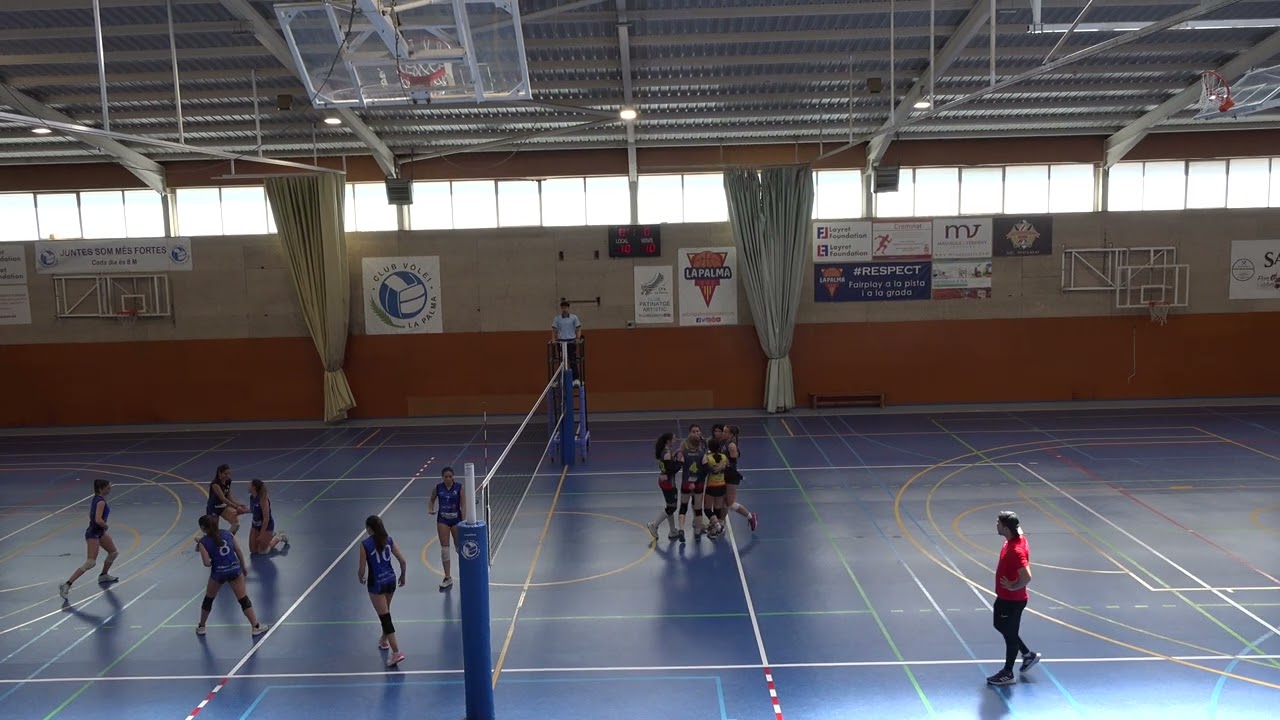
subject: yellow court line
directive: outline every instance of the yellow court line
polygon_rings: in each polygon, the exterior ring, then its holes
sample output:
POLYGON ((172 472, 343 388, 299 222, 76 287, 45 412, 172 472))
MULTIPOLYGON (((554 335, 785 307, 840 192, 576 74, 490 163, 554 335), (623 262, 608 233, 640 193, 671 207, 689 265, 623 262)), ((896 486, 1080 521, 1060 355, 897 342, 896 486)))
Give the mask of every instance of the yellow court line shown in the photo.
MULTIPOLYGON (((1095 443, 1091 438, 1074 438, 1070 441, 1047 445, 1044 440, 1032 442, 1017 443, 966 453, 938 463, 915 474, 901 486, 895 496, 893 509, 896 523, 905 538, 923 555, 946 572, 981 592, 994 596, 994 591, 974 581, 945 564, 923 547, 909 529, 902 515, 902 503, 907 490, 918 480, 931 471, 967 458, 983 457, 983 462, 970 464, 974 466, 991 463, 991 459, 984 457, 992 452, 1021 448, 1029 451, 1112 444, 1132 444, 1128 443, 1095 443)), ((1029 607, 1027 611, 1050 622, 1076 631, 1082 634, 1144 654, 1195 669, 1249 683, 1280 690, 1280 685, 1200 665, 1090 631, 1029 607)), ((1136 628, 1128 628, 1150 635, 1155 634, 1136 628)), ((1224 658, 1234 657, 1232 653, 1222 653, 1224 658)), ((1175 641, 1185 645, 1189 643, 1175 641)), ((1247 657, 1240 660, 1248 661, 1247 657)))
POLYGON ((113 475, 155 483, 139 476, 105 470, 100 468, 114 468, 141 471, 156 476, 165 476, 188 483, 207 496, 207 489, 190 478, 167 471, 163 471, 140 466, 108 463, 88 463, 68 466, 65 462, 42 463, 25 462, 21 463, 0 463, 0 470, 56 470, 113 475))
POLYGON ((568 471, 568 466, 564 465, 563 469, 536 548, 526 579, 525 584, 512 615, 511 621, 493 673, 492 687, 496 689, 499 679, 513 636, 519 612, 522 606, 533 578, 549 529, 568 471))
MULTIPOLYGON (((625 572, 641 564, 656 552, 656 544, 652 542, 647 528, 642 524, 633 520, 608 514, 579 511, 558 511, 555 515, 572 515, 596 517, 613 520, 635 526, 645 533, 645 537, 650 540, 643 555, 639 558, 623 566, 590 576, 565 580, 530 583, 526 587, 537 588, 569 585, 595 580, 625 572)), ((428 550, 439 538, 431 538, 424 546, 421 552, 421 562, 429 570, 437 575, 443 576, 443 570, 431 564, 428 558, 428 550)), ((498 587, 523 588, 525 584, 490 582, 490 586, 498 587)))
POLYGON ((1273 527, 1266 524, 1261 521, 1261 515, 1272 510, 1280 509, 1280 504, 1263 506, 1254 509, 1250 514, 1250 519, 1252 523, 1259 528, 1268 532, 1280 534, 1280 528, 1273 527))
MULTIPOLYGON (((789 436, 795 437, 795 433, 794 433, 789 425, 784 418, 780 418, 780 422, 787 431, 789 436)), ((837 436, 839 435, 837 432, 837 436)))
MULTIPOLYGON (((953 532, 964 542, 979 552, 988 553, 990 549, 980 545, 967 536, 959 527, 961 522, 970 515, 980 511, 1000 507, 1006 507, 1010 503, 998 502, 973 507, 956 516, 953 520, 952 525, 953 532)), ((1100 570, 1060 566, 1038 561, 1035 566, 1073 572, 1101 574, 1128 574, 1127 570, 1123 568, 1116 570, 1100 570)), ((1054 516, 1049 517, 1069 531, 1074 533, 1072 529, 1062 524, 1060 520, 1054 516)), ((1019 492, 1027 502, 1035 506, 1035 504, 1019 492)))
POLYGON ((366 443, 373 439, 375 437, 381 432, 381 428, 377 428, 377 429, 363 440, 356 445, 355 448, 360 448, 364 447, 366 443))

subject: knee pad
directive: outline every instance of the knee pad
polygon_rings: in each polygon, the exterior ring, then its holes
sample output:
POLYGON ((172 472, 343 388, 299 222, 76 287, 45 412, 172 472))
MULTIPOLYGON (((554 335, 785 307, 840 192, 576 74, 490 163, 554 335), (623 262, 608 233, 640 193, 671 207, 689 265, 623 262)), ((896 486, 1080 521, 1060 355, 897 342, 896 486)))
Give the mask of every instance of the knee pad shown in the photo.
POLYGON ((743 508, 738 502, 734 502, 729 508, 731 511, 737 512, 743 508))
POLYGON ((233 535, 237 533, 240 527, 240 523, 237 521, 235 521, 230 524, 229 529, 233 535))
POLYGON ((391 619, 390 613, 379 614, 379 619, 381 623, 382 630, 384 635, 391 635, 395 633, 395 629, 391 619))
POLYGON ((688 510, 689 504, 687 500, 681 502, 679 507, 679 511, 680 515, 686 515, 688 510))
POLYGON ((107 563, 113 563, 117 559, 119 555, 118 551, 112 551, 107 554, 106 559, 107 563))
POLYGON ((214 598, 210 596, 206 596, 202 602, 202 610, 206 612, 211 611, 214 602, 214 598))
POLYGON ((251 608, 252 604, 250 599, 247 595, 239 599, 240 607, 241 605, 242 610, 247 610, 251 608))
POLYGON ((667 515, 671 515, 675 513, 676 509, 676 505, 672 504, 665 507, 665 512, 667 515))
POLYGON ((84 564, 80 568, 81 571, 86 572, 94 568, 96 564, 96 560, 86 560, 84 564))
POLYGON ((446 545, 441 547, 440 553, 441 561, 446 564, 450 563, 450 549, 448 545, 446 545))

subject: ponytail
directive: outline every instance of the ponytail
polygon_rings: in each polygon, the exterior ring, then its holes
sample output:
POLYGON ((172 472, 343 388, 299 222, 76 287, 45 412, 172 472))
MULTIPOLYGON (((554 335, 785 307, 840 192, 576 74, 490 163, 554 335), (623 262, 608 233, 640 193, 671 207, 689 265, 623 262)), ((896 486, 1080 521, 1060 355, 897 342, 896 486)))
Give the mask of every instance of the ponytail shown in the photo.
POLYGON ((226 544, 226 540, 222 538, 219 532, 217 516, 211 515, 205 515, 200 517, 198 524, 200 528, 206 536, 215 539, 219 548, 226 544))
POLYGON ((260 479, 255 478, 250 481, 250 484, 260 498, 268 498, 268 491, 264 482, 260 479))
POLYGON ((660 460, 663 459, 667 445, 675 438, 673 433, 668 432, 662 434, 657 440, 655 446, 655 458, 660 460))
POLYGON ((371 515, 366 520, 366 528, 374 539, 376 547, 380 551, 386 547, 388 536, 387 531, 381 518, 376 515, 371 515))

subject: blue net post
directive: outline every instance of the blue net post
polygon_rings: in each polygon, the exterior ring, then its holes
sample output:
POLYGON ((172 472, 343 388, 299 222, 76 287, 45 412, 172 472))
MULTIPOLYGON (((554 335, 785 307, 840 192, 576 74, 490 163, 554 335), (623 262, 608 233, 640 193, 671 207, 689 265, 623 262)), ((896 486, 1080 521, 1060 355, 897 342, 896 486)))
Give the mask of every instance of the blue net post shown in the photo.
POLYGON ((477 518, 476 509, 475 467, 473 463, 465 463, 465 484, 467 512, 459 530, 459 574, 461 601, 461 622, 464 662, 464 680, 466 720, 495 720, 495 707, 492 680, 488 529, 484 521, 477 518))
MULTIPOLYGON (((567 363, 562 373, 560 390, 563 394, 564 415, 560 429, 560 439, 561 461, 564 466, 572 466, 574 463, 576 415, 574 401, 573 373, 571 364, 567 363)), ((562 357, 568 357, 567 350, 567 343, 562 343, 562 357)))

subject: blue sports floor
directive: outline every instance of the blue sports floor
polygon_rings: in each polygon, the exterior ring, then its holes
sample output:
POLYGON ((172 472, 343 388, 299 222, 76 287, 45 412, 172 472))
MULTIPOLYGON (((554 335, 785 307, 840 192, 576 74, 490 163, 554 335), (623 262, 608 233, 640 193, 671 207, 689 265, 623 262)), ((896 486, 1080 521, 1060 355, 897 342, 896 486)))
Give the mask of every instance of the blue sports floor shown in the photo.
MULTIPOLYGON (((1277 718, 1280 699, 1280 406, 913 414, 809 414, 731 419, 742 428, 742 502, 761 516, 757 533, 734 515, 732 533, 716 540, 652 543, 644 527, 662 508, 650 454, 657 434, 727 419, 711 414, 654 420, 593 418, 592 456, 566 473, 548 463, 537 478, 493 566, 492 623, 498 717, 507 720, 739 720, 877 718, 1277 718), (1045 660, 1013 686, 994 690, 983 681, 999 667, 1004 648, 991 623, 996 511, 1018 510, 1030 540, 1034 577, 1022 636, 1045 660)), ((0 437, 0 717, 27 720, 163 719, 248 720, 463 718, 458 590, 439 592, 434 524, 424 505, 441 466, 480 460, 475 428, 445 426, 240 430, 0 437), (289 551, 253 560, 247 588, 260 617, 274 628, 255 644, 230 592, 220 594, 205 638, 194 633, 207 572, 191 545, 209 481, 219 463, 231 463, 241 502, 251 477, 266 479, 289 551), (411 561, 407 587, 398 592, 392 609, 406 660, 394 671, 383 667, 378 621, 357 576, 353 544, 370 513, 380 513, 411 561), (87 574, 64 607, 55 588, 82 560, 91 480, 113 480, 111 531, 120 548, 119 582, 103 592, 87 574)), ((506 434, 490 427, 490 457, 506 434)))

